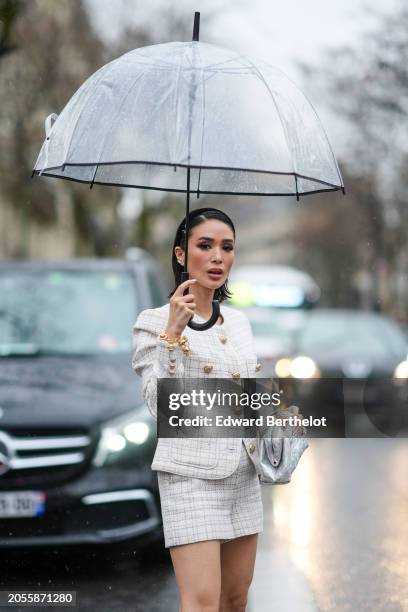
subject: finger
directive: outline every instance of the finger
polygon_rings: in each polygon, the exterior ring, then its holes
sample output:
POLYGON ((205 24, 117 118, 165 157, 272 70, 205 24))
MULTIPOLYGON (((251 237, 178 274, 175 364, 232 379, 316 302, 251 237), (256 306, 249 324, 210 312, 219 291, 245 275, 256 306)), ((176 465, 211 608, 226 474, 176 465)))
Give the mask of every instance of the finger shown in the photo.
POLYGON ((186 294, 186 295, 178 297, 177 299, 180 303, 184 303, 193 301, 195 298, 194 294, 186 294))
POLYGON ((173 295, 174 296, 182 296, 184 290, 190 286, 197 282, 197 280, 195 279, 190 279, 186 281, 185 281, 178 286, 173 295))
POLYGON ((195 297, 193 294, 189 299, 185 299, 188 297, 186 296, 180 297, 175 299, 174 304, 179 307, 182 308, 186 306, 191 307, 192 304, 196 305, 195 304, 195 297))

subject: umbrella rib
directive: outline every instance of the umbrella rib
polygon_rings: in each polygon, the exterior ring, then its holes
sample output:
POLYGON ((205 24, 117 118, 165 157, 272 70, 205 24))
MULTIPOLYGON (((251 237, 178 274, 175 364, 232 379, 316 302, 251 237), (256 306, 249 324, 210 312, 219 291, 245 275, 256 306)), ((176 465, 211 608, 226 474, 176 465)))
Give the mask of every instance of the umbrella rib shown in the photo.
MULTIPOLYGON (((137 62, 136 65, 146 67, 148 67, 161 70, 168 70, 169 68, 173 68, 174 66, 175 65, 170 62, 166 62, 160 58, 157 62, 158 63, 142 62, 137 62), (161 63, 162 65, 159 64, 161 63)), ((128 64, 132 66, 136 64, 129 61, 123 61, 124 64, 128 64)))
MULTIPOLYGON (((216 74, 220 72, 235 74, 244 74, 250 72, 249 68, 244 66, 227 68, 215 69, 217 64, 200 67, 204 73, 216 74)), ((174 63, 168 62, 163 62, 163 60, 159 60, 164 64, 161 67, 159 64, 149 63, 144 62, 139 64, 140 66, 152 68, 156 70, 167 71, 174 68, 179 65, 174 63)), ((227 63, 225 62, 219 64, 220 65, 227 63)), ((234 60, 227 60, 228 62, 234 60)))
MULTIPOLYGON (((89 91, 87 91, 85 96, 82 102, 81 109, 76 119, 75 124, 72 130, 71 135, 67 149, 66 155, 65 156, 65 160, 69 158, 69 154, 71 146, 75 131, 77 127, 83 109, 86 103, 84 100, 85 98, 89 98, 89 91)), ((107 67, 105 66, 100 69, 101 71, 100 77, 99 77, 93 87, 97 86, 100 82, 110 70, 102 70, 107 67)), ((114 63, 112 61, 110 64, 111 70, 115 67, 111 65, 114 63)), ((63 167, 64 168, 66 164, 64 162, 63 167)))
MULTIPOLYGON (((222 66, 228 63, 241 60, 243 57, 245 60, 245 56, 241 54, 228 59, 224 59, 223 61, 212 64, 207 65, 203 70, 207 71, 207 69, 211 69, 215 67, 222 66)), ((156 60, 161 62, 167 67, 174 67, 174 65, 171 61, 167 61, 163 58, 159 58, 160 59, 156 60)), ((143 57, 150 58, 147 54, 141 52, 141 50, 137 50, 139 55, 143 57)), ((199 42, 197 47, 199 47, 206 43, 199 42)), ((151 64, 152 67, 157 67, 157 64, 151 64)), ((192 43, 190 41, 189 46, 191 47, 192 43)), ((180 43, 183 45, 186 43, 180 43)))
MULTIPOLYGON (((206 110, 205 83, 206 79, 204 77, 204 73, 201 69, 202 87, 203 90, 202 95, 202 131, 201 135, 200 158, 200 167, 198 175, 197 188, 197 198, 199 198, 200 184, 201 180, 201 176, 203 153, 204 142, 205 124, 205 108, 206 110)), ((198 52, 201 59, 200 50, 198 46, 198 52)))
MULTIPOLYGON (((176 147, 175 151, 179 150, 179 136, 180 132, 179 125, 179 110, 180 106, 179 101, 179 86, 182 68, 181 67, 184 57, 185 53, 183 53, 178 64, 177 76, 177 80, 175 90, 175 106, 176 128, 176 132, 177 136, 175 145, 176 147)), ((173 155, 174 160, 175 155, 173 155)))
MULTIPOLYGON (((152 67, 156 67, 157 66, 157 62, 161 62, 167 67, 171 67, 175 65, 170 61, 168 61, 162 57, 160 57, 156 59, 156 63, 151 63, 152 67)), ((139 48, 129 52, 130 53, 134 53, 150 60, 151 58, 149 55, 144 52, 143 53, 143 48, 139 48)), ((179 47, 176 48, 180 49, 184 49, 185 43, 181 43, 179 47)), ((129 54, 127 53, 126 52, 125 56, 129 54)))
MULTIPOLYGON (((294 167, 293 162, 293 158, 292 153, 290 148, 280 112, 277 103, 273 94, 270 88, 263 75, 257 66, 248 58, 246 59, 255 71, 256 74, 266 88, 271 98, 274 105, 280 121, 285 140, 289 155, 289 156, 292 161, 293 175, 296 176, 297 172, 294 167)), ((296 186, 296 194, 297 192, 297 184, 296 186)))
POLYGON ((337 160, 335 156, 329 140, 327 136, 326 131, 313 105, 307 96, 302 92, 305 98, 308 102, 321 128, 333 159, 341 186, 343 194, 345 194, 345 190, 344 185, 340 171, 338 165, 337 160))
POLYGON ((125 102, 128 98, 130 94, 133 90, 135 86, 138 82, 145 74, 145 69, 137 75, 131 86, 124 96, 119 106, 116 110, 116 116, 105 135, 101 147, 99 158, 96 164, 96 168, 92 179, 91 186, 94 184, 97 170, 100 165, 100 161, 103 154, 105 144, 108 137, 112 132, 113 128, 116 127, 118 119, 120 115, 120 112, 125 102))
MULTIPOLYGON (((340 188, 345 195, 344 184, 342 178, 338 165, 337 160, 335 156, 329 140, 325 129, 312 103, 306 94, 302 90, 302 94, 310 106, 321 128, 333 159, 334 161, 341 187, 340 188)), ((291 83, 293 87, 298 88, 295 82, 282 71, 274 66, 273 69, 275 72, 281 74, 285 78, 291 83)))
POLYGON ((215 68, 216 67, 221 66, 225 66, 225 64, 235 61, 238 61, 242 59, 247 59, 246 56, 242 55, 236 55, 238 56, 221 61, 223 62, 218 62, 214 64, 210 64, 206 66, 206 70, 215 68))

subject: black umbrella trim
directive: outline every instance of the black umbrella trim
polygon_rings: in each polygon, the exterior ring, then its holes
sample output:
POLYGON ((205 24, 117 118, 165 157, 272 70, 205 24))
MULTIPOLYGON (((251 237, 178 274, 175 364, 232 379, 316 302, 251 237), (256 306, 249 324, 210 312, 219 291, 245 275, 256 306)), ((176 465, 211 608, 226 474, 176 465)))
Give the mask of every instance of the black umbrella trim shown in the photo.
MULTIPOLYGON (((213 170, 256 173, 265 174, 287 176, 294 176, 296 184, 296 191, 283 193, 224 191, 217 191, 199 190, 196 194, 213 194, 234 195, 257 196, 295 196, 299 199, 299 196, 325 192, 341 190, 345 195, 345 190, 344 185, 337 185, 318 179, 297 173, 293 172, 283 172, 262 170, 236 167, 214 166, 204 166, 145 161, 117 161, 113 162, 89 163, 66 163, 59 166, 50 167, 42 171, 37 169, 33 169, 32 176, 37 175, 59 178, 76 182, 89 184, 91 188, 94 184, 108 186, 113 186, 129 188, 134 188, 181 193, 186 193, 188 189, 177 189, 157 187, 111 182, 106 182, 95 180, 97 169, 94 174, 94 179, 91 181, 78 179, 61 175, 55 175, 50 172, 57 170, 64 171, 65 167, 78 167, 126 165, 133 164, 162 166, 197 169, 200 170, 213 170), (298 178, 312 181, 328 187, 322 189, 303 192, 297 191, 297 182, 298 178)), ((193 194, 197 190, 191 190, 193 194)))

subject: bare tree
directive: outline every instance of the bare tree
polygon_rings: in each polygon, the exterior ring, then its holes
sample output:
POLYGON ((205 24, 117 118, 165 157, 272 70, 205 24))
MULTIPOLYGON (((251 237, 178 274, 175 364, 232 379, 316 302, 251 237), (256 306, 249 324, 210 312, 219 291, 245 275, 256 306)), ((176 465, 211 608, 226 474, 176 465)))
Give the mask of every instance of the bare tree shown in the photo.
MULTIPOLYGON (((372 294, 369 303, 372 308, 393 312, 395 304, 402 297, 395 293, 396 276, 407 251, 406 235, 408 228, 407 202, 408 190, 406 163, 408 156, 408 26, 408 8, 402 2, 392 14, 378 17, 376 24, 355 47, 343 48, 329 51, 322 70, 303 66, 304 76, 313 80, 315 87, 321 87, 329 97, 332 110, 347 121, 349 128, 347 157, 340 162, 347 179, 346 185, 348 196, 363 217, 364 232, 361 236, 355 227, 354 240, 362 246, 356 253, 360 268, 372 276, 372 294)), ((350 223, 350 213, 344 220, 345 225, 350 223)))

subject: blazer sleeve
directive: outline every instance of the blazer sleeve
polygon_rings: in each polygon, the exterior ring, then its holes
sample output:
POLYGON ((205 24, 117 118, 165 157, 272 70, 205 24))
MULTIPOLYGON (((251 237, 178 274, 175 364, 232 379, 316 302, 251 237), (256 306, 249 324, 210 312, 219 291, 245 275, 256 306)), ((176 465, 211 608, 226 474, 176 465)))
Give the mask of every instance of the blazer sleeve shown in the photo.
POLYGON ((167 318, 156 309, 148 309, 140 313, 133 327, 133 340, 135 349, 132 360, 132 366, 134 370, 142 379, 143 395, 148 409, 152 416, 157 420, 157 382, 159 378, 184 377, 184 365, 185 355, 178 344, 173 352, 167 349, 167 342, 159 339, 159 335, 165 329, 167 318))

